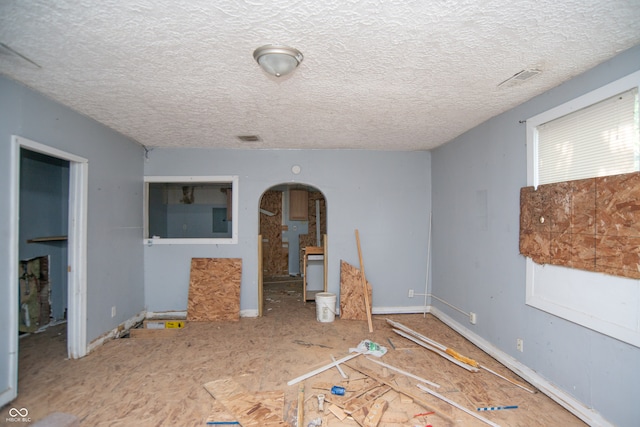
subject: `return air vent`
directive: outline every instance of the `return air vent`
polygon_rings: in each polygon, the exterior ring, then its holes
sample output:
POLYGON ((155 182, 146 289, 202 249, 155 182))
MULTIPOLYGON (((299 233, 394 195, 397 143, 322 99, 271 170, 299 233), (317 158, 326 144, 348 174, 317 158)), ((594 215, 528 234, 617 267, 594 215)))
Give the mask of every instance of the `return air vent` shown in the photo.
POLYGON ((240 135, 236 137, 243 142, 257 142, 261 141, 261 139, 259 135, 240 135))
POLYGON ((527 69, 519 72, 515 74, 511 77, 504 81, 499 84, 498 87, 513 86, 519 84, 532 78, 541 73, 541 70, 535 69, 527 69))

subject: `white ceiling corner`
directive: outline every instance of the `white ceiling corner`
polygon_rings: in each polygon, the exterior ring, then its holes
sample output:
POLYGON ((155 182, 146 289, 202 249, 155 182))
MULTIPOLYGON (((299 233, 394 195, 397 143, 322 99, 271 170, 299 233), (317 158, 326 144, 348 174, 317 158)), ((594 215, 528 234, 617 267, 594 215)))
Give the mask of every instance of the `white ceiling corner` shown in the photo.
POLYGON ((499 114, 640 43, 640 2, 636 0, 466 0, 418 1, 310 0, 258 2, 253 1, 167 0, 5 0, 0 3, 0 42, 36 63, 40 68, 17 56, 0 54, 0 72, 150 147, 180 147, 318 149, 426 150, 439 146, 489 118, 499 114), (292 75, 279 79, 265 75, 252 58, 253 49, 269 43, 285 44, 300 50, 305 59, 292 75), (516 85, 497 86, 524 69, 538 69, 542 73, 516 85), (241 142, 237 135, 259 135, 259 142, 241 142))

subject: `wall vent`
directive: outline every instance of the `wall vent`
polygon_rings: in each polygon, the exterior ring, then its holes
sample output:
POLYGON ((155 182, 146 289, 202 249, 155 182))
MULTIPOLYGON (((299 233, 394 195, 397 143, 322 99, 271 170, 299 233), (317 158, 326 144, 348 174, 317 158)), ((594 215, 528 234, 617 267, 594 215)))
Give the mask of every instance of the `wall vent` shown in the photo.
POLYGON ((511 77, 498 84, 498 87, 508 86, 512 86, 521 83, 530 79, 541 73, 541 70, 535 69, 525 69, 515 74, 511 77))
POLYGON ((261 139, 259 135, 238 135, 237 137, 240 141, 245 142, 257 142, 261 141, 261 139))

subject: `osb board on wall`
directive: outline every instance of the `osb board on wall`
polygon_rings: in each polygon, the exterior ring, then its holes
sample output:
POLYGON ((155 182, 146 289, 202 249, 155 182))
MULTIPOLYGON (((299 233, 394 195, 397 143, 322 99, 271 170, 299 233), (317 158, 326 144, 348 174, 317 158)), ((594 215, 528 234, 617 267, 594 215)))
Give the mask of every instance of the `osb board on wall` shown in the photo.
POLYGON ((640 172, 619 175, 542 185, 536 190, 532 187, 521 188, 520 197, 520 253, 529 257, 538 264, 550 264, 638 279, 640 274, 640 172))
MULTIPOLYGON (((368 320, 360 270, 341 259, 340 270, 340 319, 349 320, 368 320)), ((367 282, 368 301, 371 309, 372 295, 371 283, 367 282)))
POLYGON ((263 237, 263 273, 267 275, 288 275, 288 246, 283 246, 282 237, 282 191, 268 190, 262 195, 259 208, 272 214, 260 213, 260 233, 263 237))
POLYGON ((193 258, 191 262, 190 284, 188 297, 187 316, 187 321, 208 321, 239 320, 240 306, 240 290, 242 267, 242 260, 238 258, 193 258))

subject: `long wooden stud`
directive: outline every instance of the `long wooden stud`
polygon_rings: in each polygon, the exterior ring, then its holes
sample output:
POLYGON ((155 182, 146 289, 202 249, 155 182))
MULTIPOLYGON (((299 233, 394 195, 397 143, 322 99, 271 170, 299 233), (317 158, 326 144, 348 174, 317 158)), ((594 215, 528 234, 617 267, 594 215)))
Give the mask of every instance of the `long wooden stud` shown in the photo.
POLYGON ((304 425, 304 385, 300 383, 298 392, 297 413, 297 427, 303 427, 304 425))
MULTIPOLYGON (((445 354, 454 358, 461 362, 476 368, 480 368, 534 395, 536 392, 526 387, 520 383, 503 376, 485 366, 484 366, 472 359, 463 356, 451 349, 414 331, 407 327, 397 322, 395 322, 390 319, 386 319, 389 324, 420 340, 433 346, 445 353, 445 354)), ((401 334, 403 336, 427 348, 430 348, 425 345, 421 344, 413 339, 401 334)), ((439 352, 432 349, 434 351, 450 360, 452 359, 439 352)), ((394 330, 395 332, 400 334, 398 331, 394 330)))
POLYGON ((289 382, 286 384, 290 386, 332 368, 333 367, 352 359, 362 354, 363 353, 353 353, 327 365, 326 365, 308 373, 289 381, 289 382))
POLYGON ((431 382, 425 379, 393 366, 377 360, 367 357, 366 359, 371 361, 382 366, 406 376, 429 385, 433 387, 440 388, 439 384, 431 382))
POLYGON ((368 323, 369 331, 371 333, 373 332, 372 317, 369 299, 368 294, 367 284, 363 259, 362 254, 358 229, 356 229, 355 232, 358 253, 361 273, 361 278, 364 295, 365 304, 368 323))
POLYGON ((417 387, 426 392, 440 399, 461 410, 479 420, 491 426, 496 427, 500 427, 499 425, 478 415, 470 410, 462 406, 442 395, 420 384, 417 384, 417 387))
POLYGON ((530 393, 535 394, 536 392, 526 387, 518 382, 501 375, 494 371, 482 365, 479 365, 479 367, 496 376, 530 393))
POLYGON ((479 369, 466 364, 458 360, 446 353, 442 351, 438 348, 432 346, 404 332, 396 329, 393 329, 394 332, 404 337, 425 348, 439 355, 464 369, 465 369, 471 372, 479 372, 479 369))

